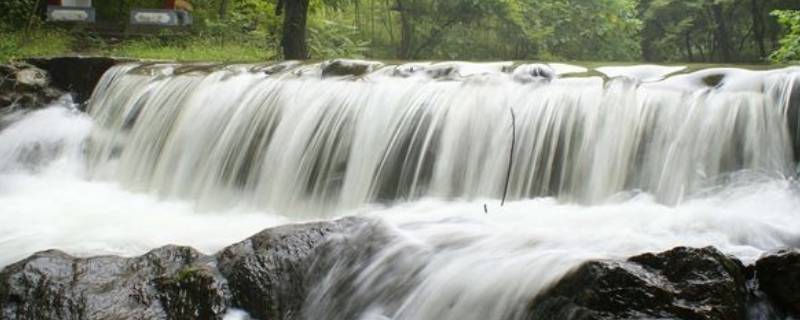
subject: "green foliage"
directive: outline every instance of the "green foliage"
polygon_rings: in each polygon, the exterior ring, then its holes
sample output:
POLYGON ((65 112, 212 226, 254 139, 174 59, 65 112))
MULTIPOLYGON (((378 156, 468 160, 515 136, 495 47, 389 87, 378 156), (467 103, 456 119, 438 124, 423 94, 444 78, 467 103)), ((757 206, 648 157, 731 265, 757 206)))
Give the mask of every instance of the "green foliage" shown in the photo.
POLYGON ((774 16, 769 15, 771 11, 777 9, 800 9, 800 2, 794 0, 641 0, 639 7, 640 15, 644 25, 641 37, 644 59, 654 61, 698 61, 731 62, 760 61, 766 59, 767 55, 779 45, 774 40, 780 38, 781 31, 774 16))
POLYGON ((364 58, 369 48, 369 42, 361 39, 357 29, 351 25, 334 20, 322 19, 315 19, 308 25, 309 46, 312 57, 316 59, 345 58, 364 58))
POLYGON ((37 0, 2 0, 0 3, 0 23, 7 25, 5 26, 23 27, 27 27, 30 22, 31 18, 35 17, 35 13, 37 8, 37 0))
POLYGON ((99 53, 115 56, 130 57, 144 59, 188 61, 246 62, 264 61, 276 56, 275 52, 258 46, 246 43, 238 43, 234 41, 219 41, 219 39, 199 37, 193 37, 180 40, 166 40, 155 37, 147 37, 140 39, 126 41, 106 48, 99 53))
MULTIPOLYGON (((800 7, 798 0, 310 0, 307 39, 312 59, 339 58, 458 60, 557 60, 736 62, 741 61, 796 61, 798 53, 797 11, 800 7)), ((1 0, 0 5, 0 29, 5 29, 0 36, 0 58, 69 53, 76 48, 82 53, 107 54, 156 59, 243 61, 280 59, 283 17, 275 14, 276 0, 192 0, 194 25, 187 30, 176 31, 167 29, 161 34, 143 37, 129 34, 126 25, 132 8, 161 8, 164 0, 142 0, 94 1, 99 25, 114 26, 118 30, 111 34, 86 33, 88 26, 52 25, 42 22, 43 3, 35 0, 1 0)))
POLYGON ((792 10, 777 10, 772 13, 778 18, 778 22, 786 28, 786 35, 779 41, 780 47, 770 55, 770 59, 776 62, 800 62, 800 11, 792 10))
POLYGON ((530 12, 538 12, 536 24, 531 27, 540 30, 547 30, 536 35, 536 42, 540 43, 541 51, 546 52, 555 57, 576 60, 617 60, 630 61, 637 60, 640 55, 640 48, 637 40, 641 26, 641 22, 636 15, 636 1, 600 0, 595 1, 575 0, 567 1, 542 1, 536 6, 530 8, 530 12))
POLYGON ((3 30, 0 27, 0 62, 2 62, 30 57, 51 56, 63 54, 70 52, 73 41, 73 37, 63 31, 55 29, 34 29, 28 32, 22 31, 14 31, 9 29, 3 30))
MULTIPOLYGON (((635 60, 640 52, 637 37, 641 24, 636 15, 636 0, 606 0, 598 1, 576 0, 405 0, 312 0, 314 16, 311 23, 313 33, 319 33, 313 19, 329 21, 328 25, 352 23, 358 33, 350 35, 352 29, 340 28, 328 29, 325 36, 315 36, 320 39, 337 34, 353 39, 353 44, 370 43, 365 55, 372 58, 489 60, 506 59, 580 59, 635 60)), ((324 47, 329 47, 326 43, 318 41, 324 47)))

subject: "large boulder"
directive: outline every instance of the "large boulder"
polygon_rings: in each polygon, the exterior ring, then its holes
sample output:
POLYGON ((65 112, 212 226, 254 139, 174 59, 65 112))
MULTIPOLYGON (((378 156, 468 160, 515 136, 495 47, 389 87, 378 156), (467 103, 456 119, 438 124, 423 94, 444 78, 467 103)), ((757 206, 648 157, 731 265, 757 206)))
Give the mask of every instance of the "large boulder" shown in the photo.
POLYGON ((800 251, 794 250, 784 250, 769 254, 757 261, 755 267, 759 287, 775 305, 784 311, 791 314, 796 318, 800 318, 800 251))
POLYGON ((84 259, 73 257, 58 251, 42 252, 6 268, 0 275, 0 311, 3 319, 216 319, 228 308, 230 298, 225 280, 213 272, 213 260, 189 248, 168 246, 135 258, 127 258, 108 256, 84 259))
POLYGON ((362 219, 351 218, 337 221, 284 226, 266 230, 244 241, 226 248, 216 255, 208 256, 186 247, 169 246, 154 250, 140 257, 130 258, 107 256, 88 258, 77 258, 58 251, 44 251, 7 267, 0 272, 0 320, 47 319, 220 319, 231 309, 241 309, 259 319, 295 319, 307 294, 306 276, 319 246, 330 237, 362 222, 362 219))
POLYGON ((738 260, 727 256, 712 248, 695 249, 679 247, 663 253, 638 255, 625 261, 594 261, 585 263, 539 295, 530 303, 528 320, 610 319, 745 319, 747 294, 744 272, 744 268, 738 260))
POLYGON ((346 231, 365 222, 357 218, 348 218, 334 222, 323 222, 298 225, 288 225, 264 231, 244 241, 222 250, 218 255, 218 268, 228 281, 233 297, 233 304, 239 309, 244 310, 257 319, 294 319, 298 317, 311 284, 306 280, 311 275, 309 271, 321 247, 332 235, 349 233, 346 231))

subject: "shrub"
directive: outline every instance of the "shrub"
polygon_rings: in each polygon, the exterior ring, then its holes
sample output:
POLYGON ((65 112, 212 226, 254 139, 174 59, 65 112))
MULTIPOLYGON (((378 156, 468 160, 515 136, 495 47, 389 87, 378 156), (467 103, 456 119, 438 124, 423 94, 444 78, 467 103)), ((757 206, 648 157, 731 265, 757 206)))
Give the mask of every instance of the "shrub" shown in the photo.
POLYGON ((774 61, 783 63, 800 61, 800 11, 794 10, 777 10, 772 12, 778 19, 779 23, 785 27, 787 33, 780 41, 780 46, 776 51, 771 54, 770 58, 774 61))

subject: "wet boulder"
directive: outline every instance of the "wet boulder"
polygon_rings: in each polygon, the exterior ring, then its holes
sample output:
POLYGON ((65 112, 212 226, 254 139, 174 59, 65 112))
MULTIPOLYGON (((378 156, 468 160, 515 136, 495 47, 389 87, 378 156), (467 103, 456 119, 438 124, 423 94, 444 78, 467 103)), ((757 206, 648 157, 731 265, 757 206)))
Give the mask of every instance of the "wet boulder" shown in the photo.
POLYGON ((167 246, 133 258, 110 256, 79 258, 54 250, 41 252, 5 268, 0 273, 0 319, 9 320, 35 319, 39 320, 108 319, 222 319, 230 310, 239 309, 259 319, 295 319, 307 295, 309 271, 320 246, 333 236, 363 222, 361 219, 352 218, 335 221, 283 226, 263 231, 214 255, 205 255, 187 247, 167 246))
POLYGON ((585 263, 535 298, 529 306, 529 320, 564 319, 745 319, 747 294, 743 267, 739 261, 727 256, 712 248, 695 249, 679 247, 663 253, 638 255, 625 261, 594 261, 585 263))
POLYGON ((212 267, 212 260, 190 248, 185 247, 167 246, 135 258, 108 256, 88 258, 76 258, 59 251, 45 251, 5 268, 0 275, 0 318, 7 319, 220 319, 219 315, 227 309, 229 298, 225 282, 219 275, 197 271, 212 267))
POLYGON ((372 61, 353 60, 339 59, 335 59, 324 63, 321 65, 323 77, 333 77, 356 76, 356 77, 365 75, 383 66, 383 63, 372 61))
POLYGON ((289 319, 296 318, 308 293, 311 284, 307 280, 310 269, 316 257, 316 249, 324 244, 333 235, 342 233, 356 225, 363 223, 362 219, 351 218, 332 222, 324 222, 296 225, 288 225, 266 230, 249 238, 244 241, 226 248, 218 254, 219 270, 228 281, 233 297, 233 304, 238 308, 246 311, 252 316, 259 319, 289 319))
POLYGON ((785 250, 772 253, 767 255, 758 260, 755 266, 756 274, 760 290, 764 292, 770 301, 783 311, 791 314, 795 317, 800 317, 800 251, 796 250, 785 250))

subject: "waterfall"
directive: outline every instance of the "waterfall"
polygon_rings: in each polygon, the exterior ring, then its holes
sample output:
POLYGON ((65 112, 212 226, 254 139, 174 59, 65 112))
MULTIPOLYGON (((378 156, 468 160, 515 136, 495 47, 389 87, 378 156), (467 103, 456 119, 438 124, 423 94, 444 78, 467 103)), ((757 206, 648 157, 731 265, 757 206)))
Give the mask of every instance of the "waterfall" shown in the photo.
POLYGON ((564 202, 598 204, 643 193, 652 194, 661 203, 675 205, 704 189, 715 186, 735 172, 752 172, 775 178, 793 177, 797 140, 798 68, 764 71, 713 69, 688 72, 682 68, 649 66, 586 69, 564 65, 530 64, 420 63, 388 66, 364 61, 354 73, 330 62, 308 65, 297 64, 212 66, 161 64, 129 64, 115 67, 102 78, 88 108, 97 125, 92 135, 90 168, 94 178, 118 181, 131 190, 151 192, 165 198, 195 200, 200 207, 217 208, 240 204, 301 214, 353 208, 376 203, 388 204, 424 198, 472 200, 500 198, 508 183, 508 200, 554 197, 564 202), (512 129, 512 109, 517 119, 512 129))
POLYGON ((683 67, 639 66, 588 68, 560 64, 470 63, 449 62, 390 65, 366 61, 333 61, 308 64, 294 62, 260 65, 191 65, 135 62, 114 67, 101 78, 84 114, 66 100, 40 110, 0 116, 0 267, 40 250, 58 248, 80 256, 103 254, 139 255, 164 244, 191 245, 208 254, 265 228, 279 224, 356 215, 370 222, 323 244, 308 279, 309 292, 297 319, 364 320, 494 320, 523 319, 531 299, 578 264, 591 259, 616 259, 683 246, 713 246, 750 264, 766 251, 800 245, 800 189, 796 180, 800 150, 800 68, 753 70, 722 68, 695 70, 683 67), (508 201, 500 207, 506 189, 508 201))

